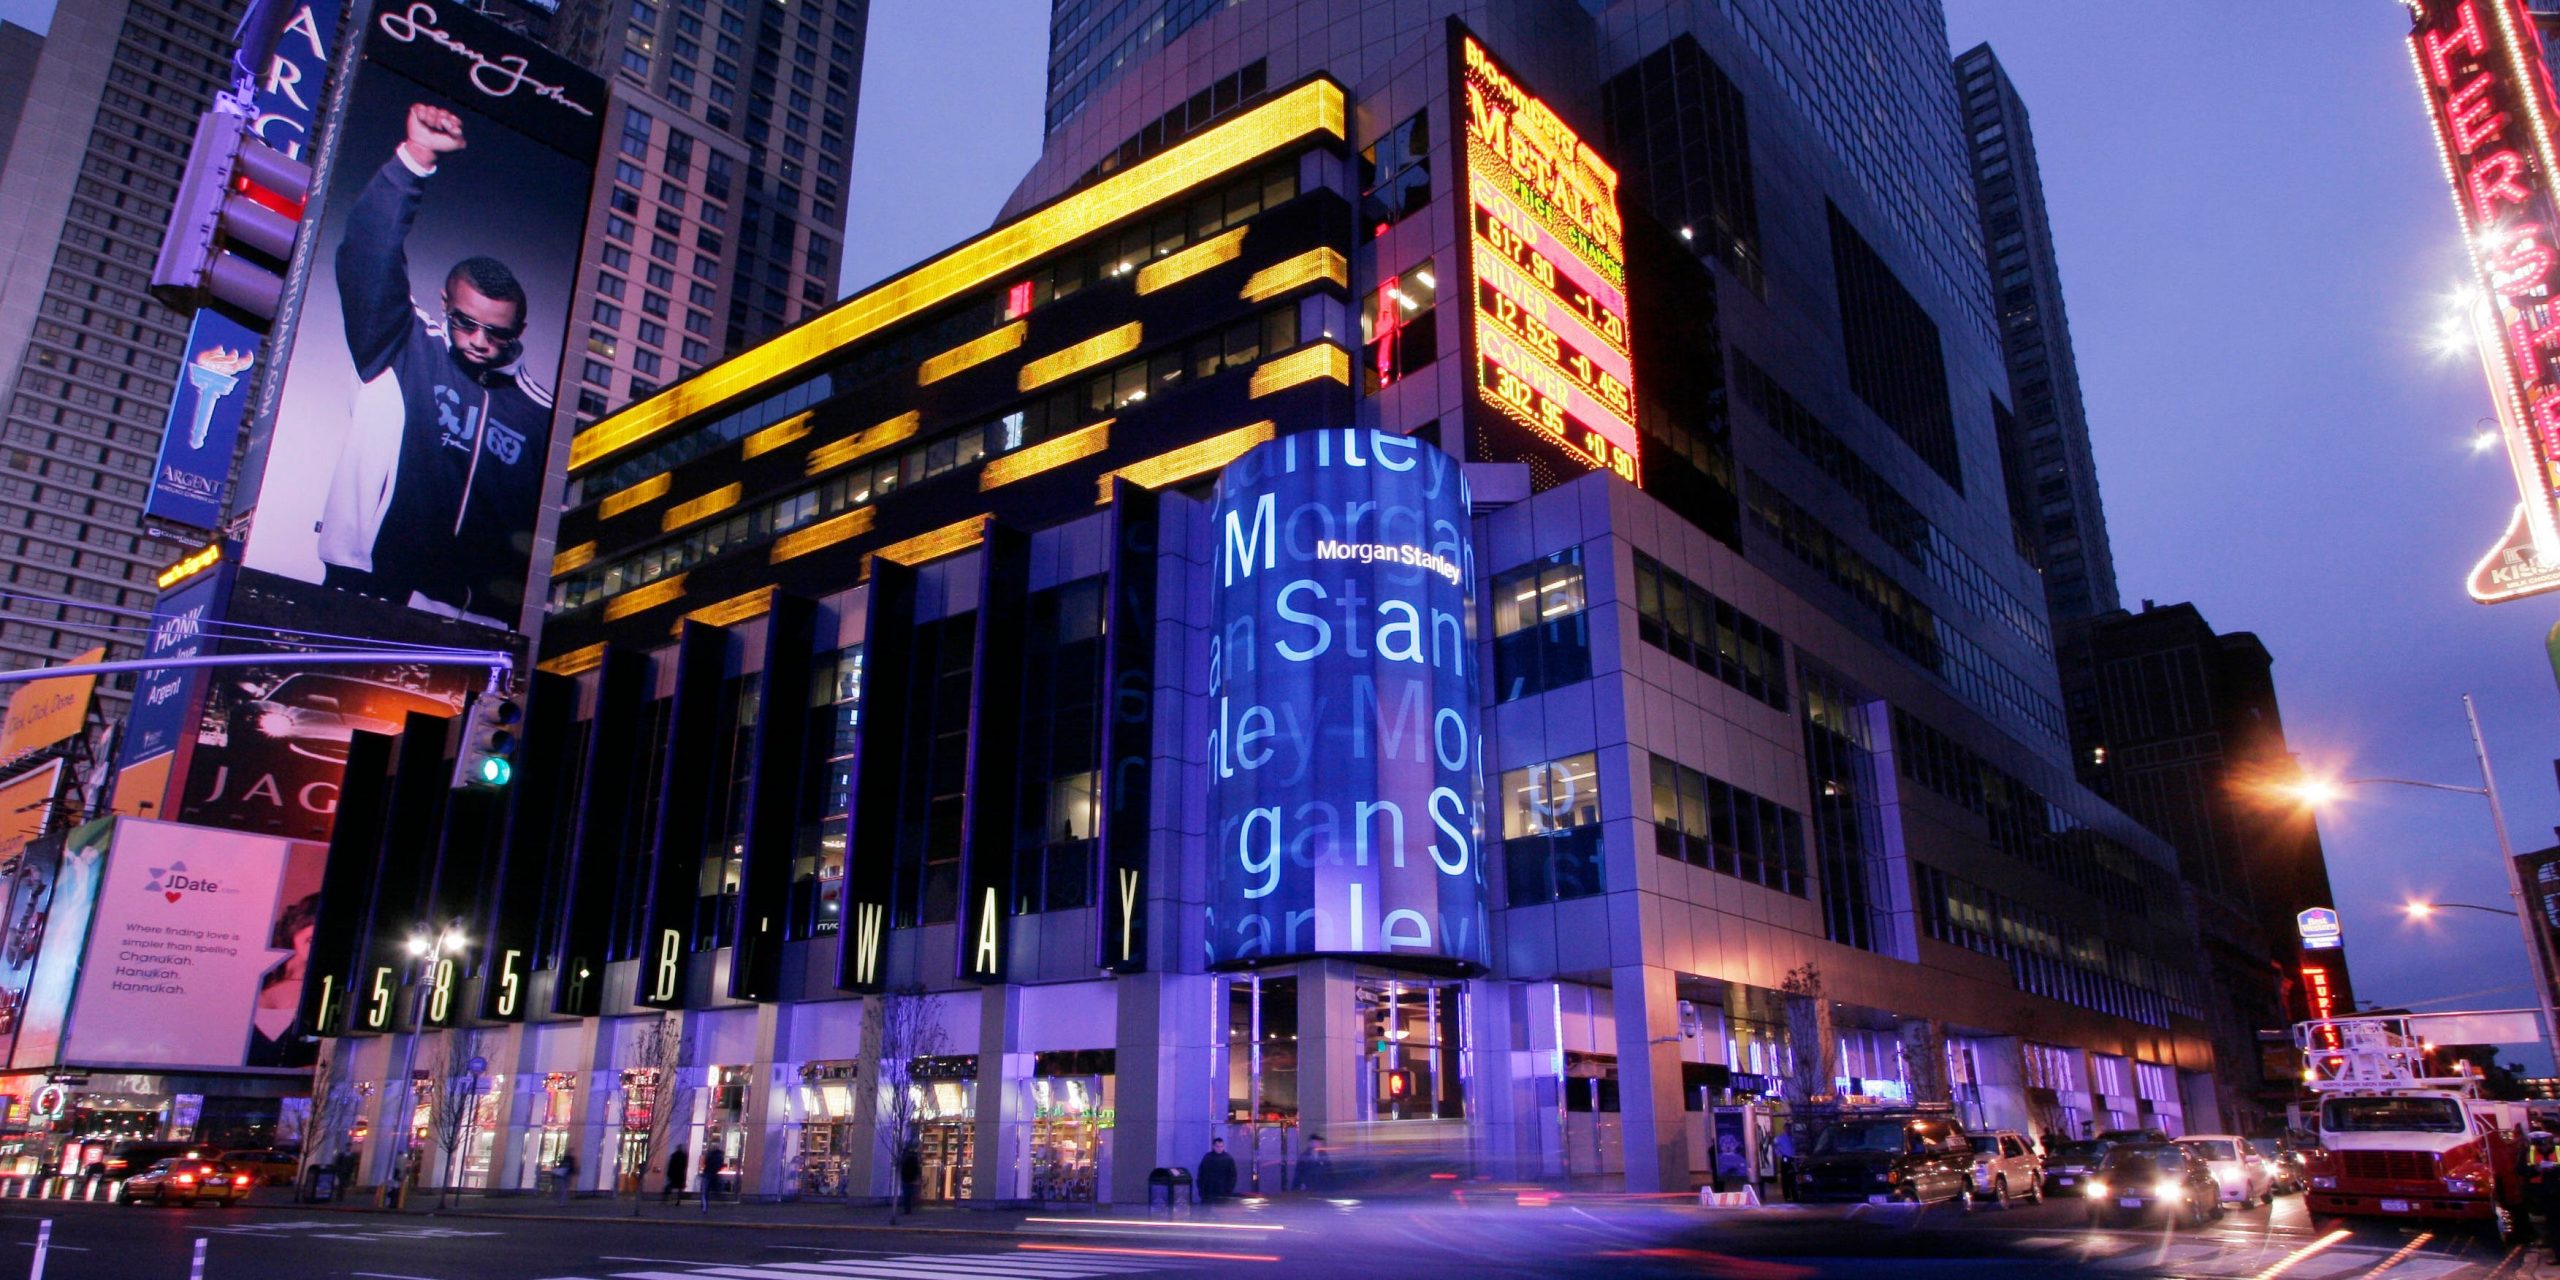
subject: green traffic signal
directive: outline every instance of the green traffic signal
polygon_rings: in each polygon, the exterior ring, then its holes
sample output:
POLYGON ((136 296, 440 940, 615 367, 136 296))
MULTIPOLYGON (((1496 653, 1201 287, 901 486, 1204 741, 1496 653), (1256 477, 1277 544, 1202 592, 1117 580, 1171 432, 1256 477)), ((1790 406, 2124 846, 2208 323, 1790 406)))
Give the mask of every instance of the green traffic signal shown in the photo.
POLYGON ((494 756, 485 759, 480 763, 479 778, 484 784, 492 786, 505 786, 511 781, 512 771, 512 764, 507 758, 494 756))

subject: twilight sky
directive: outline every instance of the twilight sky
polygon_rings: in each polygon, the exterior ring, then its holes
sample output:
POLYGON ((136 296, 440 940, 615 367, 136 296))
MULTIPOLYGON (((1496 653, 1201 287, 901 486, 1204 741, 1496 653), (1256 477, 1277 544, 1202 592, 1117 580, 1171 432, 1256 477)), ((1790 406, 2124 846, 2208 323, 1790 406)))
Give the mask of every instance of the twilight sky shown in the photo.
MULTIPOLYGON (((2291 744, 2311 768, 2478 785, 2458 696, 2475 693, 2519 849, 2549 847, 2560 808, 2551 761, 2560 754, 2560 699, 2541 641, 2560 610, 2551 597, 2485 608, 2467 601, 2462 578, 2502 531, 2515 496, 2504 460, 2466 447, 2477 421, 2492 412, 2477 355, 2439 356, 2428 342, 2465 267, 2449 197, 2402 39, 2407 20, 2395 4, 2253 6, 2171 0, 2135 5, 2055 5, 2046 0, 1948 0, 1952 49, 1990 40, 2028 102, 2048 193, 2124 599, 2193 600, 2220 629, 2255 631, 2273 651, 2291 744)), ((2431 927, 2407 924, 2396 906, 2408 896, 2509 906, 2483 802, 2467 796, 2368 786, 2322 823, 2358 993, 2367 1000, 2434 1008, 2516 1007, 2533 1003, 2521 940, 2509 920, 2457 911, 2431 927)))
MULTIPOLYGON (((2476 355, 2439 356, 2428 341, 2464 268, 2451 208, 2401 41, 2403 11, 2383 1, 2252 6, 2193 0, 2098 6, 2037 0, 1946 0, 1953 51, 1991 40, 2033 113, 2125 600, 2194 601, 2219 628, 2256 631, 2274 653, 2292 743, 2314 769, 2477 784, 2458 696, 2477 694, 2519 848, 2547 847, 2560 811, 2551 762, 2560 755, 2560 696, 2541 649, 2560 597, 2484 608, 2466 600, 2461 579, 2501 531, 2514 497, 2503 461, 2467 448, 2474 423, 2490 412, 2476 355)), ((866 283, 982 229, 1036 152, 1046 8, 1035 0, 875 0, 852 183, 845 282, 866 283)), ((2430 927, 2405 924, 2397 905, 2408 896, 2508 906, 2483 804, 2459 795, 2374 786, 2322 822, 2357 982, 2366 999, 2427 1009, 2529 1005, 2522 946, 2510 921, 2457 911, 2430 927)), ((0 0, 0 17, 42 28, 51 0, 0 0)))

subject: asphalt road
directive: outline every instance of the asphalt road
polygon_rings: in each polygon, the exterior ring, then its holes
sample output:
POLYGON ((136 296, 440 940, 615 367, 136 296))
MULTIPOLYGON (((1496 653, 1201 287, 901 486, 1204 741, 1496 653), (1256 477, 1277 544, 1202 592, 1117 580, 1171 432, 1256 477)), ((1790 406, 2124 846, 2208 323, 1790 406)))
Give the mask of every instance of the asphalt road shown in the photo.
POLYGON ((2307 1221, 2297 1197, 2230 1215, 2204 1230, 2089 1230, 2081 1206, 2061 1203, 1982 1210, 1837 1207, 1710 1211, 1667 1201, 1476 1194, 1460 1202, 1322 1203, 1229 1210, 1211 1219, 1081 1215, 926 1215, 931 1230, 740 1224, 654 1208, 640 1223, 596 1211, 573 1219, 317 1212, 291 1205, 170 1209, 0 1201, 0 1280, 29 1274, 39 1219, 52 1220, 44 1280, 185 1280, 201 1240, 207 1280, 968 1280, 1102 1280, 1162 1276, 1522 1277, 1607 1275, 1788 1280, 1817 1277, 2158 1276, 2309 1280, 2478 1280, 2543 1274, 2538 1265, 2469 1234, 2307 1221))

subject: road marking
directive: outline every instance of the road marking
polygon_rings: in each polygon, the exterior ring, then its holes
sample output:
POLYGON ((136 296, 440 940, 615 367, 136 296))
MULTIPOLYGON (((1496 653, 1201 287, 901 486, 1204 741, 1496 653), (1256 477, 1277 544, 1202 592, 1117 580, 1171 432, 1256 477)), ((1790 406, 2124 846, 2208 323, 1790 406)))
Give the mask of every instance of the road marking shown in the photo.
MULTIPOLYGON (((71 1246, 48 1242, 46 1246, 48 1252, 59 1251, 89 1251, 88 1247, 71 1246)), ((18 1247, 36 1248, 35 1242, 31 1241, 21 1241, 16 1243, 18 1247)))
POLYGON ((351 1276, 375 1278, 373 1280, 438 1280, 438 1278, 409 1276, 396 1273, 380 1273, 361 1271, 350 1272, 351 1276))
MULTIPOLYGON (((827 1261, 774 1263, 757 1266, 606 1256, 605 1261, 674 1262, 694 1269, 683 1272, 652 1271, 614 1272, 615 1280, 821 1280, 826 1277, 857 1280, 1077 1280, 1163 1270, 1162 1264, 1117 1258, 1029 1258, 1018 1253, 986 1252, 964 1254, 906 1255, 882 1258, 839 1258, 827 1261)), ((1183 1253, 1147 1250, 1167 1256, 1260 1260, 1252 1255, 1183 1253)), ((1028 1245, 1023 1247, 1085 1252, 1081 1247, 1028 1245)))

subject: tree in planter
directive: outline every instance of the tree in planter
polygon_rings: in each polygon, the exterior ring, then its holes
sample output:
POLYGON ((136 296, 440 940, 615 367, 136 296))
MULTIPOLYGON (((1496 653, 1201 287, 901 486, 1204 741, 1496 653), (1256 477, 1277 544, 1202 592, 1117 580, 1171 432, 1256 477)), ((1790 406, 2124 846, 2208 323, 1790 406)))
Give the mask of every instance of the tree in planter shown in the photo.
POLYGON ((352 1130, 361 1113, 366 1090, 352 1079, 357 1042, 330 1038, 324 1041, 314 1075, 312 1107, 301 1148, 306 1178, 311 1170, 329 1168, 341 1154, 353 1149, 352 1130))
POLYGON ((878 1079, 874 1092, 875 1135, 900 1183, 890 1202, 890 1218, 894 1222, 903 1206, 906 1152, 917 1142, 921 1100, 913 1084, 916 1062, 945 1053, 947 1038, 939 1017, 939 997, 928 995, 920 984, 912 984, 874 997, 866 1011, 865 1040, 875 1047, 878 1079))
POLYGON ((662 1171, 681 1115, 690 1109, 691 1088, 684 1082, 682 1070, 688 1047, 682 1013, 668 1010, 635 1026, 625 1071, 624 1132, 643 1134, 643 1148, 635 1170, 633 1216, 639 1216, 646 1201, 648 1174, 653 1167, 662 1171), (636 1104, 645 1109, 635 1123, 632 1110, 636 1104))
POLYGON ((442 1154, 438 1192, 438 1207, 448 1206, 455 1185, 460 1153, 476 1131, 486 1082, 482 1073, 471 1068, 482 1060, 489 1033, 478 1029, 453 1029, 438 1037, 424 1064, 429 1091, 429 1135, 442 1154))

